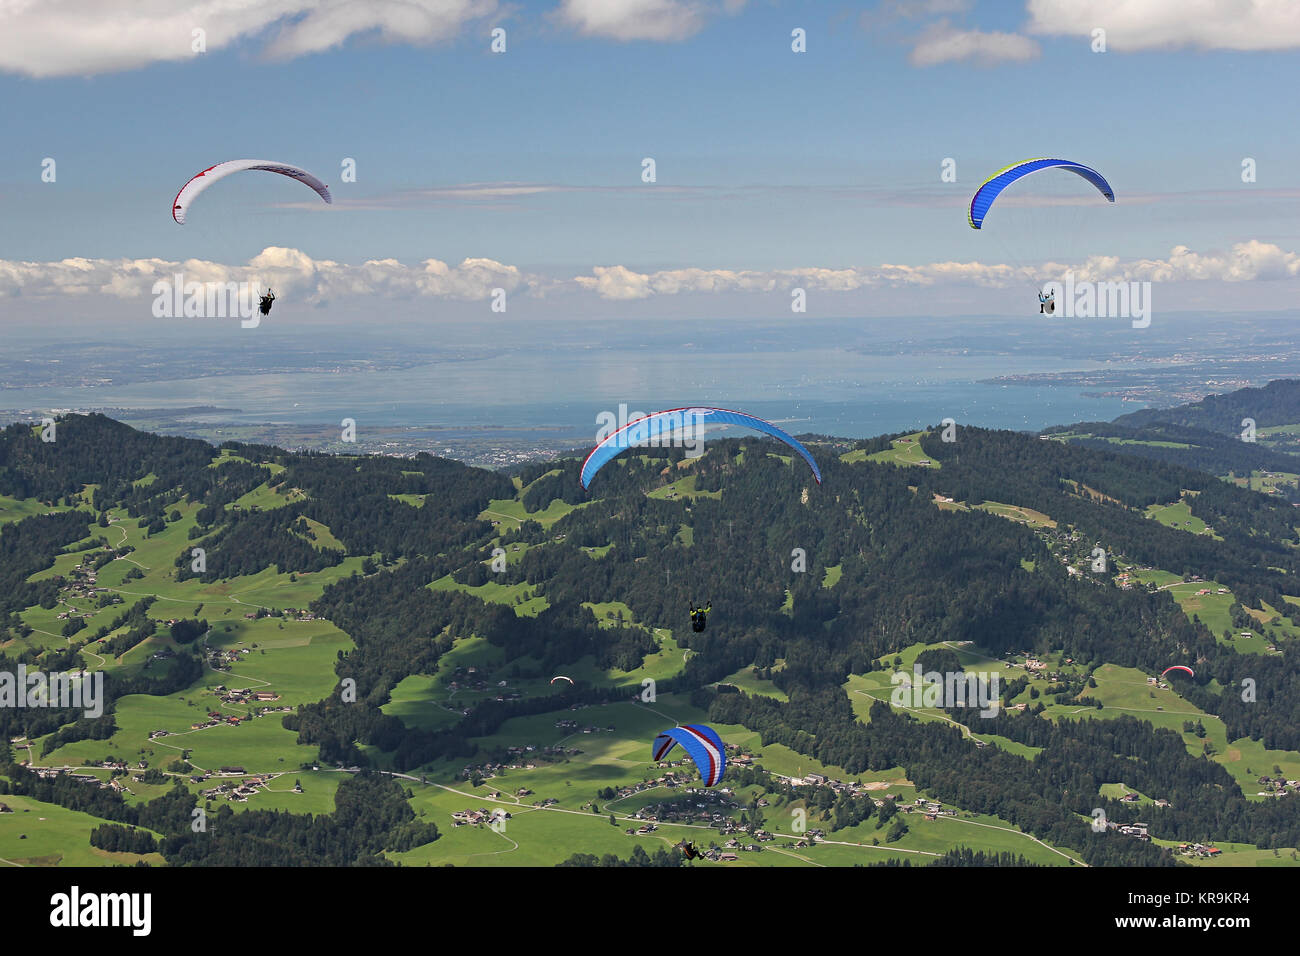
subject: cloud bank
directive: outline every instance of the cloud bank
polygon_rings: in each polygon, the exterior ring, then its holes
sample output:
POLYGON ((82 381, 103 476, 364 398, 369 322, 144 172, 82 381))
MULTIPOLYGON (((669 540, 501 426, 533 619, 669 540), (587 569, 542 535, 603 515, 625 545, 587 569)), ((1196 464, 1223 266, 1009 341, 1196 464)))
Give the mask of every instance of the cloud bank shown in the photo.
POLYGON ((1121 260, 1115 257, 1093 257, 1081 263, 1051 263, 1029 271, 998 263, 954 262, 850 268, 803 267, 780 270, 736 270, 693 268, 640 272, 623 265, 596 266, 587 274, 561 278, 529 273, 491 259, 473 258, 451 265, 432 258, 412 265, 388 258, 351 264, 311 257, 297 249, 270 246, 242 266, 200 260, 74 258, 51 262, 0 261, 0 297, 108 296, 120 299, 148 297, 154 282, 182 273, 186 282, 256 282, 308 303, 323 304, 336 299, 361 296, 397 299, 485 300, 497 289, 541 298, 558 293, 589 295, 611 303, 675 296, 786 292, 795 288, 828 292, 851 292, 874 288, 1005 287, 1073 268, 1078 281, 1226 282, 1233 283, 1300 278, 1300 255, 1254 239, 1223 251, 1197 251, 1179 244, 1165 258, 1121 260))

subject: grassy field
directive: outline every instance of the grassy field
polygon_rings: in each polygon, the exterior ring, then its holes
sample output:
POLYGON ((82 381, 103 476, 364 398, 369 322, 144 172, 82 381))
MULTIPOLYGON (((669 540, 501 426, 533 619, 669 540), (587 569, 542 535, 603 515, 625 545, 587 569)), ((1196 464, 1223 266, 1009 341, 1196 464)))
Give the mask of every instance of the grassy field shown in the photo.
POLYGON ((535 512, 526 512, 522 499, 490 499, 488 508, 479 514, 480 520, 495 521, 501 530, 506 531, 516 528, 527 520, 536 521, 544 527, 549 527, 576 508, 587 507, 588 503, 572 505, 555 498, 545 508, 535 512))
MULTIPOLYGON (((594 792, 600 788, 630 786, 659 773, 649 760, 648 742, 664 726, 701 719, 703 715, 670 694, 649 705, 633 701, 511 719, 490 739, 494 746, 535 747, 562 745, 582 751, 555 764, 531 757, 531 767, 510 770, 475 787, 439 773, 429 775, 427 785, 414 784, 412 806, 425 818, 436 822, 445 835, 433 844, 393 857, 408 865, 549 865, 574 852, 627 855, 637 840, 648 849, 672 845, 685 838, 706 846, 718 837, 702 823, 661 824, 657 833, 629 837, 623 830, 638 823, 629 814, 680 792, 660 787, 615 800, 600 800, 594 792), (496 806, 512 813, 500 833, 488 827, 453 827, 449 815, 456 810, 496 806), (589 733, 570 733, 554 727, 561 716, 596 729, 589 733), (558 802, 546 807, 535 806, 547 798, 558 802)), ((758 853, 740 853, 738 861, 718 865, 837 865, 905 858, 920 864, 954 846, 973 846, 994 852, 1008 850, 1042 863, 1070 865, 1068 858, 1022 834, 1002 820, 971 815, 926 821, 919 813, 907 816, 909 832, 894 844, 886 844, 884 831, 875 829, 875 821, 827 834, 828 843, 794 849, 793 813, 802 803, 766 810, 766 826, 778 837, 758 853)), ((851 775, 778 746, 761 744, 756 733, 741 727, 714 725, 724 740, 751 753, 756 762, 773 772, 793 776, 819 771, 844 780, 851 775)), ((913 800, 915 792, 898 768, 854 777, 900 799, 913 800)))
POLYGON ((507 605, 513 608, 517 616, 525 616, 534 617, 550 605, 545 596, 534 594, 534 588, 525 582, 507 584, 491 581, 478 586, 472 586, 459 583, 449 574, 431 582, 428 586, 431 590, 457 590, 474 595, 483 600, 507 605))
POLYGON ((245 717, 251 705, 225 705, 211 689, 219 684, 279 694, 279 699, 258 704, 265 707, 292 706, 317 701, 329 695, 337 681, 332 671, 338 650, 351 649, 351 641, 329 622, 282 622, 267 617, 256 621, 241 620, 215 629, 208 639, 209 647, 250 651, 228 672, 208 671, 202 686, 164 697, 133 695, 119 699, 116 714, 117 732, 107 740, 84 740, 65 745, 42 757, 33 755, 38 766, 84 766, 87 761, 113 756, 126 760, 148 759, 151 765, 168 763, 190 749, 190 763, 201 769, 214 769, 224 765, 244 765, 249 773, 280 771, 316 759, 316 748, 296 745, 296 734, 281 727, 282 715, 272 713, 235 726, 224 724, 196 731, 190 725, 203 722, 211 710, 226 716, 245 717), (169 730, 169 736, 148 739, 154 730, 169 730))
POLYGON ((0 524, 21 520, 28 517, 49 513, 62 513, 73 509, 63 505, 48 505, 34 498, 21 499, 0 495, 0 524))
POLYGON ((1147 507, 1146 515, 1164 525, 1200 535, 1207 534, 1217 540, 1222 540, 1221 536, 1208 529, 1205 523, 1191 513, 1188 501, 1184 498, 1166 505, 1154 504, 1147 507))
POLYGON ((647 497, 658 499, 671 499, 677 497, 693 500, 700 497, 719 499, 723 496, 721 491, 696 491, 697 475, 690 474, 647 492, 647 497))
POLYGON ((90 867, 132 865, 141 860, 157 866, 165 862, 160 854, 112 853, 89 846, 90 831, 106 822, 88 814, 24 797, 6 794, 0 796, 0 802, 8 806, 13 813, 0 813, 0 863, 16 866, 57 866, 90 867))
POLYGON ((1182 736, 1190 753, 1197 756, 1203 755, 1206 741, 1214 748, 1209 758, 1223 765, 1234 778, 1248 799, 1272 799, 1258 796, 1258 775, 1271 774, 1276 765, 1289 780, 1300 776, 1300 753, 1265 749, 1262 742, 1244 738, 1228 741, 1224 724, 1220 718, 1204 713, 1179 696, 1177 682, 1184 678, 1170 677, 1164 687, 1147 684, 1148 675, 1136 670, 1105 663, 1094 672, 1097 688, 1088 690, 1081 696, 1102 701, 1103 709, 1049 704, 1044 713, 1051 719, 1071 718, 1108 719, 1127 713, 1155 726, 1173 730, 1182 736), (1184 730, 1184 722, 1201 723, 1205 730, 1204 739, 1184 730))
POLYGON ((1226 479, 1239 486, 1266 493, 1274 494, 1284 487, 1294 490, 1300 481, 1300 474, 1293 473, 1273 472, 1266 473, 1257 470, 1251 472, 1249 477, 1230 477, 1226 479))
POLYGON ((1042 513, 1028 508, 992 501, 986 501, 974 507, 978 510, 986 511, 1032 527, 1042 527, 1053 528, 1057 527, 1056 521, 1042 513))
POLYGON ((862 450, 857 450, 840 455, 841 460, 850 463, 863 461, 925 467, 936 469, 941 467, 938 462, 928 459, 921 448, 920 439, 926 432, 916 432, 891 441, 891 449, 869 454, 862 450))
POLYGON ((774 684, 771 680, 763 679, 755 676, 751 667, 744 667, 723 678, 719 683, 732 684, 748 694, 766 696, 785 702, 789 700, 788 695, 774 684))
POLYGON ((1259 609, 1245 609, 1257 622, 1247 631, 1233 625, 1230 609, 1236 599, 1232 592, 1215 581, 1184 582, 1180 576, 1157 569, 1148 571, 1128 570, 1130 580, 1138 584, 1153 583, 1160 590, 1168 592, 1190 618, 1197 618, 1211 631, 1220 645, 1231 645, 1238 653, 1255 654, 1268 654, 1269 643, 1300 636, 1300 628, 1281 616, 1280 610, 1267 605, 1259 609), (1224 639, 1224 632, 1231 634, 1230 638, 1224 639))

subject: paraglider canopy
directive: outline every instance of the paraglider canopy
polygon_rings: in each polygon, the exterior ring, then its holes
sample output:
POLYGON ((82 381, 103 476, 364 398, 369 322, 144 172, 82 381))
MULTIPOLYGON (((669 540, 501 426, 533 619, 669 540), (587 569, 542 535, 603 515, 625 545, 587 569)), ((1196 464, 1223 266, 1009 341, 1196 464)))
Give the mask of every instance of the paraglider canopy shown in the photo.
POLYGON ((712 407, 686 407, 656 412, 628 423, 599 442, 583 463, 580 474, 581 486, 586 489, 600 468, 627 448, 666 443, 666 436, 679 429, 690 430, 708 425, 737 425, 758 431, 778 439, 798 453, 810 467, 817 484, 821 483, 820 471, 814 459, 802 444, 774 424, 742 412, 712 407))
POLYGON ((311 188, 327 203, 333 203, 327 185, 309 171, 293 165, 274 161, 246 159, 223 162, 206 169, 194 176, 180 189, 173 202, 172 212, 174 220, 179 224, 185 224, 187 211, 198 195, 214 183, 234 173, 251 170, 271 172, 298 180, 311 188))
POLYGON ((1182 671, 1191 677, 1195 677, 1193 670, 1189 667, 1182 665, 1174 665, 1164 670, 1161 674, 1162 677, 1171 672, 1172 671, 1182 671))
POLYGON ((549 683, 553 684, 557 681, 563 680, 564 681, 568 681, 572 686, 574 682, 571 678, 561 675, 557 675, 551 679, 549 683))
POLYGON ((660 733, 655 739, 652 752, 653 760, 657 762, 666 758, 669 753, 678 743, 687 751, 699 770, 705 786, 713 786, 720 782, 725 770, 725 750, 720 737, 713 729, 705 725, 682 725, 660 733))
POLYGON ((1115 203, 1115 194, 1109 184, 1099 172, 1085 165, 1062 159, 1038 158, 1015 163, 1000 170, 982 184, 971 199, 968 214, 968 222, 973 229, 980 229, 987 214, 994 202, 1008 186, 1026 176, 1044 169, 1059 168, 1073 172, 1088 181, 1111 203, 1115 203))

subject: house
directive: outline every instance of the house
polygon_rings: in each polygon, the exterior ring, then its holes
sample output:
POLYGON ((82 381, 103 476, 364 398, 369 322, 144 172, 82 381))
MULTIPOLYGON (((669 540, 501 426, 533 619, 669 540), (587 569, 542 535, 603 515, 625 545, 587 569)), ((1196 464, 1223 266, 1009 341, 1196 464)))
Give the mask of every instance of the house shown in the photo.
POLYGON ((736 861, 738 858, 737 854, 730 852, 725 852, 719 855, 720 861, 727 862, 736 861))

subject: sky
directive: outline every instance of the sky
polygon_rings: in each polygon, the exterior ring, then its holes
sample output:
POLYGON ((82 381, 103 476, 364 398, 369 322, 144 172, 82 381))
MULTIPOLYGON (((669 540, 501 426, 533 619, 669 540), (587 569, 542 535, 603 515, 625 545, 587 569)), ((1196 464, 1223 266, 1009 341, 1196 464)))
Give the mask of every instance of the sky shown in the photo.
POLYGON ((515 314, 539 319, 789 315, 792 288, 805 288, 813 315, 967 314, 997 312, 1026 297, 996 266, 1049 259, 1094 277, 1152 282, 1164 309, 1284 309, 1300 286, 1300 134, 1288 108, 1299 78, 1300 4, 1278 0, 1026 0, 893 0, 856 4, 827 0, 367 0, 0 0, 0 208, 0 326, 70 315, 81 321, 141 314, 159 276, 258 280, 323 313, 379 300, 396 316, 481 314, 500 287, 515 314), (1118 196, 1112 208, 1079 182, 1053 183, 1071 202, 1020 209, 999 234, 969 229, 965 207, 979 182, 1010 162, 1043 155, 1068 157, 1103 171, 1118 196), (191 176, 218 161, 266 158, 308 168, 330 185, 332 206, 284 177, 244 172, 206 191, 181 227, 169 217, 170 199, 191 176), (654 182, 643 182, 644 160, 654 160, 654 182), (355 162, 355 183, 342 180, 347 160, 355 162))

